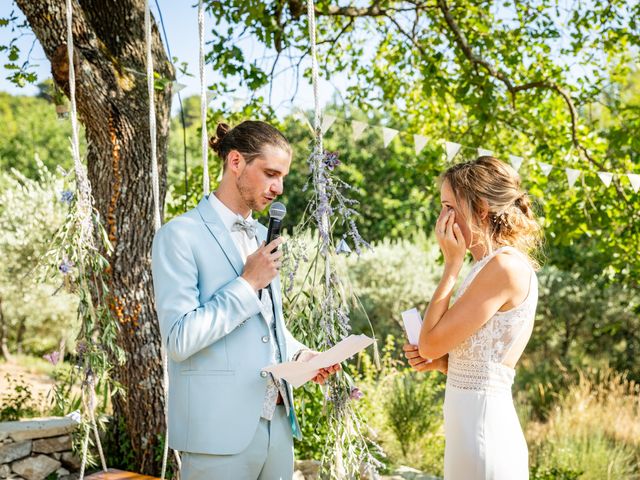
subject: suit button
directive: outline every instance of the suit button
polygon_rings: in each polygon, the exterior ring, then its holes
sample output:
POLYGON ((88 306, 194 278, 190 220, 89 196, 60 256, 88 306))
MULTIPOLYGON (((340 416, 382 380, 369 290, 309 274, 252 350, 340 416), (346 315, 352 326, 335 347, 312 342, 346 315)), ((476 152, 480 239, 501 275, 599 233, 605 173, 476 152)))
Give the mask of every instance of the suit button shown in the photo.
POLYGON ((269 339, 268 336, 263 336, 261 340, 262 340, 263 343, 268 343, 269 339))
POLYGON ((260 375, 262 378, 266 378, 268 374, 266 371, 262 371, 261 370, 260 375))

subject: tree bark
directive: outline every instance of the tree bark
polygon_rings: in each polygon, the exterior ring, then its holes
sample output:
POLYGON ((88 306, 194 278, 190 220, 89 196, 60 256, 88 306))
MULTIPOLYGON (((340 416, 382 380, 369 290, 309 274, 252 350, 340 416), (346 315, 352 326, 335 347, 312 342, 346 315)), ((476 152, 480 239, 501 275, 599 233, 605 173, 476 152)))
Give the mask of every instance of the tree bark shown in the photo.
MULTIPOLYGON (((119 343, 126 351, 126 364, 116 370, 116 378, 126 389, 126 396, 113 399, 115 422, 110 428, 116 428, 119 418, 124 420, 133 451, 137 468, 141 473, 154 474, 160 471, 156 455, 165 427, 159 328, 155 312, 150 270, 150 249, 154 233, 147 86, 145 72, 144 0, 73 0, 73 31, 75 56, 76 94, 79 119, 85 125, 87 144, 87 165, 94 201, 114 248, 109 259, 110 306, 119 323, 119 343)), ((65 0, 16 0, 51 63, 54 80, 65 93, 69 93, 65 0)), ((171 84, 165 90, 156 91, 157 143, 158 168, 160 179, 160 198, 164 199, 166 188, 166 157, 171 101, 171 84)), ((153 21, 152 44, 155 71, 168 80, 174 79, 174 70, 166 55, 157 27, 153 21)))
POLYGON ((3 308, 2 303, 2 296, 0 296, 0 357, 5 359, 8 362, 12 360, 12 356, 11 355, 8 348, 7 329, 6 320, 4 316, 3 308))
POLYGON ((26 331, 26 320, 27 320, 25 316, 21 316, 18 323, 16 330, 16 355, 23 355, 23 345, 24 335, 26 331))

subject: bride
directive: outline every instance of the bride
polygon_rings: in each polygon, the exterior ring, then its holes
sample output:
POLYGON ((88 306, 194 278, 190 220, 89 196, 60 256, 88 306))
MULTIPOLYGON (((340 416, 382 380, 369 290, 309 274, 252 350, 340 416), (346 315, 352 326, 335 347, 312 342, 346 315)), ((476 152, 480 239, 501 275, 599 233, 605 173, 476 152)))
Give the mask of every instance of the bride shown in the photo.
POLYGON ((477 160, 456 165, 447 170, 441 178, 441 195, 442 211, 436 223, 436 236, 444 257, 444 272, 424 317, 418 345, 404 345, 404 352, 411 366, 417 371, 440 370, 447 374, 444 408, 445 441, 444 480, 519 480, 528 478, 528 454, 526 442, 512 401, 511 390, 515 374, 514 368, 532 333, 538 294, 536 263, 531 256, 539 245, 540 229, 532 212, 527 194, 521 189, 518 174, 509 166, 492 157, 482 155, 477 160), (459 287, 452 305, 450 301, 467 249, 471 252, 474 262, 470 271, 459 287))

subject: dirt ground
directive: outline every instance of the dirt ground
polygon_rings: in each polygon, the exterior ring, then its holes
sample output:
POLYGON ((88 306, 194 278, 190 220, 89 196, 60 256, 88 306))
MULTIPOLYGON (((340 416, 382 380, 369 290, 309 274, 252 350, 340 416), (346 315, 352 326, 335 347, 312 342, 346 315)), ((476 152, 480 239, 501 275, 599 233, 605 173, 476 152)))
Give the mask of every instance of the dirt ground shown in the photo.
POLYGON ((12 388, 11 383, 14 383, 21 378, 29 388, 31 392, 36 405, 43 406, 48 403, 47 399, 51 392, 54 384, 53 380, 49 375, 39 372, 35 368, 22 366, 14 360, 11 362, 0 362, 0 397, 4 397, 12 394, 12 388))

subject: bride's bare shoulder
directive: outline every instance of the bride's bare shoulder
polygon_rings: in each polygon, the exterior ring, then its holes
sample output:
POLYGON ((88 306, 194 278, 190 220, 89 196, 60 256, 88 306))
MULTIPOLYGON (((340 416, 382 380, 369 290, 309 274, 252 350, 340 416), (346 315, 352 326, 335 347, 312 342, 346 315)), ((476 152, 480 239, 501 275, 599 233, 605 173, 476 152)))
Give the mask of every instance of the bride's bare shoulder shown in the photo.
POLYGON ((512 289, 516 293, 526 293, 529 288, 532 268, 525 255, 518 252, 513 249, 509 248, 503 250, 495 255, 487 264, 488 271, 493 272, 497 278, 501 278, 508 288, 512 289))

